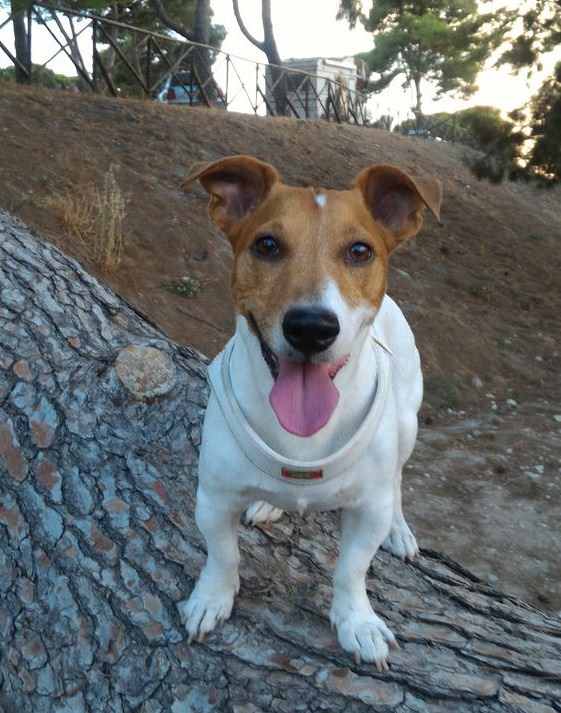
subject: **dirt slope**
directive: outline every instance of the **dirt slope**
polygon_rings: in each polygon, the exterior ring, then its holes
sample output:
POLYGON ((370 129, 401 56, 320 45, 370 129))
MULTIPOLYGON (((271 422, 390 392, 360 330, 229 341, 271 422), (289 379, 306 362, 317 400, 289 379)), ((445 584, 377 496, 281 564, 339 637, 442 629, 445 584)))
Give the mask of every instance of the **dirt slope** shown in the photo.
POLYGON ((274 164, 289 184, 343 187, 368 163, 391 162, 410 172, 438 176, 445 185, 441 227, 428 217, 420 236, 394 256, 389 291, 399 301, 415 330, 424 363, 426 390, 419 450, 411 465, 407 491, 408 508, 424 545, 442 548, 508 588, 547 607, 561 608, 557 546, 561 528, 560 438, 561 390, 559 377, 561 193, 522 185, 477 183, 462 164, 460 147, 398 136, 376 130, 280 119, 264 119, 210 110, 163 106, 0 85, 0 205, 60 243, 176 339, 213 356, 232 329, 232 310, 228 292, 229 246, 207 219, 205 194, 198 188, 185 195, 178 186, 191 164, 235 153, 249 153, 274 164), (105 274, 92 264, 83 245, 64 236, 60 196, 87 196, 113 165, 117 182, 127 198, 127 243, 119 271, 105 274), (200 280, 203 289, 191 300, 171 293, 164 284, 185 274, 200 280))

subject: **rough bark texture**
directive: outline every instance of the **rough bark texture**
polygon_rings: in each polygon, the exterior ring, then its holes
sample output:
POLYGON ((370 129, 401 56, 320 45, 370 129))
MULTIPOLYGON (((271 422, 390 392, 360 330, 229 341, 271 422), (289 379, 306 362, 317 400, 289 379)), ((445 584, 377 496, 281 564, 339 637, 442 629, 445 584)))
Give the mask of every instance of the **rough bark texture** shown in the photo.
POLYGON ((193 520, 197 451, 206 396, 205 360, 195 352, 178 346, 53 246, 34 236, 21 224, 0 211, 0 642, 0 710, 10 713, 212 711, 396 711, 405 712, 519 711, 541 713, 561 710, 561 623, 487 586, 462 567, 436 552, 425 552, 417 565, 405 564, 383 553, 377 557, 366 582, 375 607, 396 633, 402 650, 391 654, 391 672, 379 675, 370 665, 357 665, 338 645, 327 621, 331 571, 337 548, 337 515, 286 516, 278 524, 256 529, 241 526, 242 587, 232 619, 203 643, 187 646, 177 607, 188 595, 204 559, 204 547, 193 520))
MULTIPOLYGON (((31 60, 30 31, 29 24, 26 25, 26 8, 11 1, 11 11, 14 36, 15 56, 18 61, 15 65, 15 74, 17 83, 30 83, 30 76, 32 67, 31 60)), ((27 24, 30 20, 27 17, 27 24)))

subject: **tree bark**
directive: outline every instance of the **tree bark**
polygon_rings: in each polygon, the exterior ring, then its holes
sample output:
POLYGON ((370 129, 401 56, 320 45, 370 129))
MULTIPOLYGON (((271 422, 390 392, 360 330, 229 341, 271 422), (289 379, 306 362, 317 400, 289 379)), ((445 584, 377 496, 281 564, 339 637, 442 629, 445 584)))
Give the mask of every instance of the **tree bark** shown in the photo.
POLYGON ((366 579, 370 597, 399 640, 402 650, 391 653, 391 671, 382 675, 370 665, 358 664, 339 648, 327 620, 331 573, 337 547, 336 514, 287 515, 276 525, 240 529, 242 587, 231 620, 204 641, 188 647, 177 607, 189 594, 204 559, 203 543, 193 519, 197 453, 207 392, 204 357, 167 339, 153 324, 90 276, 74 261, 7 214, 0 211, 0 695, 0 710, 16 713, 83 713, 225 711, 240 713, 312 711, 495 712, 551 713, 561 710, 561 622, 487 586, 455 562, 436 552, 425 551, 417 564, 406 564, 381 552, 366 579))
POLYGON ((168 27, 189 41, 195 41, 194 34, 192 30, 184 25, 176 21, 168 14, 166 9, 161 0, 150 0, 159 19, 168 27))
MULTIPOLYGON (((216 96, 215 84, 212 79, 211 62, 211 55, 210 50, 206 47, 197 47, 194 66, 198 81, 206 99, 211 103, 215 102, 216 96)), ((197 0, 195 11, 195 21, 194 28, 195 42, 208 46, 210 42, 210 0, 197 0)))
POLYGON ((422 105, 421 82, 421 77, 418 75, 414 75, 414 82, 416 101, 413 111, 416 117, 418 122, 423 115, 422 112, 422 105))
POLYGON ((11 5, 12 24, 14 35, 15 56, 17 60, 15 64, 15 75, 17 83, 27 84, 30 82, 32 66, 31 61, 31 27, 27 9, 16 3, 12 0, 11 5), (28 26, 26 26, 26 15, 27 17, 28 26))

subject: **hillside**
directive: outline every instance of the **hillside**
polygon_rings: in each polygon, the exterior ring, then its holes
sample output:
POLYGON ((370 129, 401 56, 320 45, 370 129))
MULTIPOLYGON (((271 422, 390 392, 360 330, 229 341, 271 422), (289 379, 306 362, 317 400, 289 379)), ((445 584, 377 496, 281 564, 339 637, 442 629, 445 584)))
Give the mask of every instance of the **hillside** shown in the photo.
POLYGON ((561 608, 557 544, 561 532, 559 450, 561 388, 559 380, 561 193, 518 184, 496 186, 476 182, 461 162, 461 147, 401 137, 377 130, 280 119, 265 119, 196 108, 173 107, 0 85, 0 205, 58 243, 177 340, 213 356, 232 329, 232 309, 228 293, 229 247, 206 217, 206 195, 196 187, 186 195, 177 187, 192 163, 235 153, 249 153, 274 164, 288 183, 343 187, 369 163, 390 162, 412 173, 438 176, 445 185, 441 227, 428 218, 420 236, 394 256, 389 290, 402 306, 417 335, 427 382, 420 447, 408 474, 408 508, 426 546, 443 546, 478 571, 545 607, 561 608), (101 272, 89 259, 87 246, 66 234, 62 211, 69 197, 88 196, 94 187, 101 187, 110 168, 127 199, 126 218, 127 240, 120 269, 112 273, 101 272), (169 291, 165 283, 187 275, 198 279, 203 287, 190 300, 169 291))

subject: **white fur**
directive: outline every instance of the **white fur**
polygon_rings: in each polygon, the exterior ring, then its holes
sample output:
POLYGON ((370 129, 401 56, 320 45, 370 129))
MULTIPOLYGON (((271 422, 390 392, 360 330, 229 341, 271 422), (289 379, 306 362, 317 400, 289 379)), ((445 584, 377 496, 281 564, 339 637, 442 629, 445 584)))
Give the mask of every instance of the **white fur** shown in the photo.
POLYGON ((314 196, 314 200, 317 206, 321 208, 324 208, 327 204, 327 198, 326 194, 322 193, 315 193, 314 196))
MULTIPOLYGON (((373 438, 348 473, 331 480, 303 486, 269 477, 248 461, 228 428, 214 394, 209 398, 199 464, 199 484, 196 509, 196 521, 208 544, 208 559, 190 599, 179 606, 190 639, 199 639, 230 615, 233 599, 239 586, 237 528, 244 509, 252 522, 278 518, 279 510, 293 511, 342 509, 341 553, 334 572, 334 592, 330 615, 342 647, 360 659, 373 662, 384 670, 389 647, 395 644, 394 636, 374 612, 366 594, 364 578, 373 556, 382 544, 396 555, 413 558, 418 552, 416 541, 404 519, 401 506, 401 470, 413 450, 417 429, 417 412, 423 395, 420 361, 411 330, 398 306, 386 295, 375 319, 378 337, 391 349, 391 383, 385 409, 373 438)), ((334 377, 341 399, 327 425, 311 437, 301 438, 291 435, 280 426, 267 398, 274 382, 262 357, 258 343, 242 317, 238 317, 231 367, 232 387, 243 413, 262 439, 280 454, 315 461, 335 452, 349 439, 363 419, 376 387, 374 343, 368 338, 369 322, 366 310, 360 314, 349 309, 334 284, 327 284, 319 300, 338 314, 343 329, 333 348, 350 352, 349 363, 334 377)))

